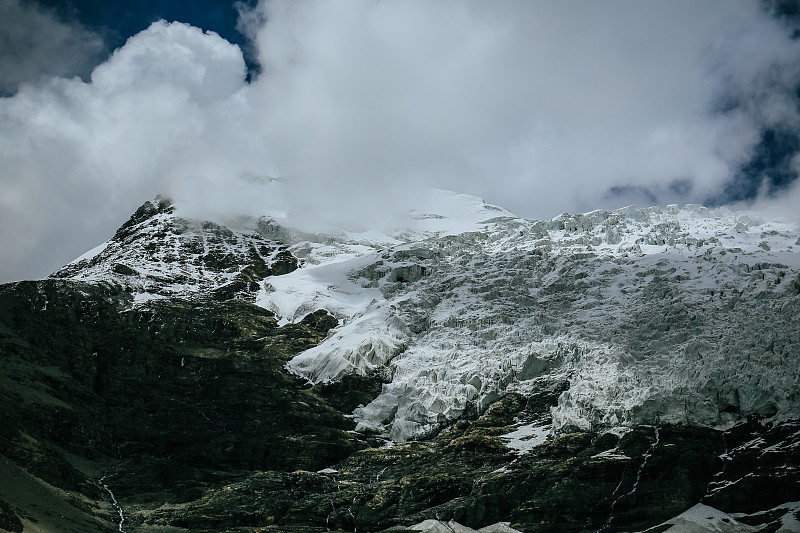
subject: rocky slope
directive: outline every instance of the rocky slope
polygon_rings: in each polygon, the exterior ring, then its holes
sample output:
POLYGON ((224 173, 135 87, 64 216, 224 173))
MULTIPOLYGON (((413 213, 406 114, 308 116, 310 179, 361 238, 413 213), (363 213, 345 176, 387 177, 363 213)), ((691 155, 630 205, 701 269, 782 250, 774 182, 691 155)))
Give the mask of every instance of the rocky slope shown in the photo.
POLYGON ((427 206, 390 227, 326 232, 291 226, 278 216, 209 223, 186 218, 166 199, 145 203, 109 241, 43 280, 0 286, 0 531, 380 531, 386 529, 570 532, 589 531, 798 531, 800 504, 800 352, 800 227, 790 220, 690 206, 564 215, 550 221, 528 221, 471 197, 436 191, 427 206))

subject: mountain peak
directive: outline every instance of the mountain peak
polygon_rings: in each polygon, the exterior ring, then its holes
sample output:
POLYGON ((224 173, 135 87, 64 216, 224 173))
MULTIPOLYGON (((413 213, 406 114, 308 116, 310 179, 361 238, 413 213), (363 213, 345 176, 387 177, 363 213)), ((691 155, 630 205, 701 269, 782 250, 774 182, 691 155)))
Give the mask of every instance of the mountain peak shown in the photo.
POLYGON ((266 238, 253 229, 230 228, 214 222, 188 219, 176 215, 176 205, 169 199, 158 195, 154 200, 145 202, 115 233, 111 239, 52 274, 52 278, 71 278, 76 280, 106 283, 120 287, 133 295, 135 301, 140 302, 155 298, 167 297, 228 299, 234 296, 252 301, 260 281, 269 275, 291 271, 297 266, 297 261, 283 244, 266 238))
MULTIPOLYGON (((160 197, 143 205, 110 239, 52 275, 63 279, 5 285, 0 292, 9 378, 0 380, 0 394, 20 403, 20 410, 4 410, 2 448, 29 478, 36 475, 66 491, 87 486, 94 500, 110 495, 120 524, 205 528, 266 526, 379 530, 405 523, 413 528, 511 531, 507 521, 523 530, 600 531, 660 529, 690 525, 711 531, 732 516, 771 530, 795 522, 799 425, 800 225, 772 214, 740 212, 691 205, 564 213, 550 220, 526 220, 470 196, 434 190, 417 206, 377 224, 305 222, 278 211, 223 222, 183 216, 180 204, 160 197), (70 465, 57 449, 68 449, 84 465, 98 457, 115 470, 95 483, 70 465), (44 462, 30 460, 33 442, 44 462), (63 420, 64 430, 53 431, 52 420, 63 420)), ((0 500, 0 516, 23 516, 0 500)))
POLYGON ((432 190, 420 207, 380 228, 334 228, 318 233, 288 224, 289 218, 268 214, 235 229, 219 223, 182 218, 172 201, 161 197, 146 203, 104 244, 53 274, 57 277, 115 284, 132 293, 134 303, 162 297, 247 299, 273 312, 281 324, 297 322, 310 313, 324 308, 341 322, 326 341, 289 361, 288 369, 314 383, 337 381, 350 374, 383 376, 388 381, 378 398, 354 411, 360 427, 399 441, 425 436, 470 411, 479 412, 510 390, 526 394, 538 387, 563 390, 546 426, 553 432, 621 427, 664 421, 714 426, 733 422, 748 415, 796 416, 800 413, 789 353, 795 352, 796 313, 786 312, 799 306, 800 260, 797 223, 760 215, 689 204, 560 215, 548 221, 525 220, 475 197, 432 190))

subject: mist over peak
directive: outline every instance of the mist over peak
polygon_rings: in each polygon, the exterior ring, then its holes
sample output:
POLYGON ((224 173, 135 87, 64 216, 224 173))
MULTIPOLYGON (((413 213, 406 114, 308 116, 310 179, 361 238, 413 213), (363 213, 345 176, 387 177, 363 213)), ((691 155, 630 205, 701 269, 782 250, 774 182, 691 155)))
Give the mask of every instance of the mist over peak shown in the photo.
POLYGON ((0 99, 0 241, 3 245, 0 271, 4 280, 42 276, 105 238, 144 200, 164 192, 205 217, 276 213, 299 218, 367 224, 397 210, 431 186, 477 195, 528 218, 549 218, 560 212, 619 207, 630 199, 656 204, 695 202, 726 203, 757 198, 793 202, 796 194, 800 46, 783 19, 757 3, 581 3, 568 6, 524 3, 355 1, 340 5, 323 2, 270 2, 240 6, 239 26, 262 71, 249 79, 241 48, 213 33, 178 22, 158 21, 126 42, 86 78, 52 77, 23 83, 15 94, 0 99), (241 176, 275 176, 292 187, 261 187, 241 176), (762 143, 767 131, 781 132, 784 149, 776 154, 762 143))

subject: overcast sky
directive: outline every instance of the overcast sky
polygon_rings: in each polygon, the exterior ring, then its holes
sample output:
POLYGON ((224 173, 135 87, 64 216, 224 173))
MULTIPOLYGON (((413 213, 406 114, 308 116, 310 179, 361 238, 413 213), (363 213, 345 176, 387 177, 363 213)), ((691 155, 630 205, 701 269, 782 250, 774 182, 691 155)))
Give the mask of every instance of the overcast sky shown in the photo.
POLYGON ((796 181, 800 149, 800 50, 795 3, 784 1, 609 0, 599 1, 401 1, 397 0, 203 2, 220 8, 180 12, 181 3, 132 1, 138 12, 113 13, 100 2, 44 2, 0 0, 0 109, 0 282, 41 277, 109 237, 141 203, 163 192, 200 214, 279 211, 376 215, 388 199, 430 186, 474 194, 528 218, 550 218, 561 212, 686 202, 720 204, 764 198, 800 207, 796 181), (282 197, 269 196, 252 184, 252 175, 278 177, 297 186, 282 197))

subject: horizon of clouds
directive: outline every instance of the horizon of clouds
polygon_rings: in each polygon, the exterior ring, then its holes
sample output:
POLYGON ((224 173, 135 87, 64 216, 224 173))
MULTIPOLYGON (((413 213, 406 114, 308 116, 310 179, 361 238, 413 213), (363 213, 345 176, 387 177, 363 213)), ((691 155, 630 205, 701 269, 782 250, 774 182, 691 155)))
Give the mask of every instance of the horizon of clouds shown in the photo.
MULTIPOLYGON (((41 277, 110 236, 138 205, 160 193, 173 196, 188 213, 205 216, 278 212, 311 219, 347 217, 367 222, 405 203, 423 187, 433 186, 473 194, 528 218, 549 218, 561 212, 620 207, 629 203, 695 203, 716 197, 754 153, 763 131, 772 127, 800 133, 800 118, 795 91, 800 84, 800 43, 756 2, 639 2, 623 1, 566 3, 362 0, 350 2, 263 2, 254 9, 241 8, 240 26, 258 52, 262 73, 249 83, 241 50, 218 36, 181 23, 157 22, 133 37, 91 72, 91 79, 34 76, 0 105, 0 281, 41 277), (277 194, 241 176, 281 176, 288 185, 277 194)), ((797 183, 781 198, 768 200, 800 205, 797 183)))

